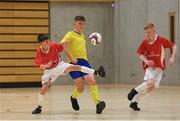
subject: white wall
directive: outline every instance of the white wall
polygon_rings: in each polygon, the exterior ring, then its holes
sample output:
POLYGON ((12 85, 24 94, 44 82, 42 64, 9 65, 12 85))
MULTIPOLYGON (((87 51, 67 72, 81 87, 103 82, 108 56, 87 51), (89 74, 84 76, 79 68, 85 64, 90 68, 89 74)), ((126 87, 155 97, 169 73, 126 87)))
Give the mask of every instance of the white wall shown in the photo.
MULTIPOLYGON (((115 28, 114 26, 115 34, 115 47, 116 45, 115 51, 119 51, 115 53, 115 64, 119 65, 118 66, 118 67, 114 69, 119 71, 115 75, 115 79, 121 83, 134 83, 141 82, 143 78, 143 74, 140 61, 137 57, 136 52, 136 50, 139 45, 143 39, 144 37, 144 33, 143 28, 145 24, 149 22, 153 22, 156 26, 157 30, 157 33, 169 39, 169 22, 168 13, 172 12, 176 12, 176 43, 179 47, 179 28, 178 30, 179 24, 179 12, 180 14, 179 7, 180 5, 179 0, 122 0, 118 1, 119 0, 116 1, 115 18, 115 28)), ((180 58, 178 53, 176 60, 176 64, 175 65, 171 67, 168 64, 164 76, 162 80, 162 84, 168 85, 169 84, 180 84, 180 58)), ((169 53, 167 50, 167 58, 169 53)))
POLYGON ((115 52, 115 70, 117 70, 115 74, 116 83, 136 83, 141 81, 143 74, 142 76, 141 64, 136 54, 136 50, 142 40, 144 36, 143 31, 143 27, 147 20, 147 14, 146 16, 147 10, 146 0, 122 0, 118 1, 118 0, 114 3, 116 4, 115 9, 115 19, 114 17, 115 22, 114 26, 115 40, 114 44, 115 46, 114 50, 115 52))

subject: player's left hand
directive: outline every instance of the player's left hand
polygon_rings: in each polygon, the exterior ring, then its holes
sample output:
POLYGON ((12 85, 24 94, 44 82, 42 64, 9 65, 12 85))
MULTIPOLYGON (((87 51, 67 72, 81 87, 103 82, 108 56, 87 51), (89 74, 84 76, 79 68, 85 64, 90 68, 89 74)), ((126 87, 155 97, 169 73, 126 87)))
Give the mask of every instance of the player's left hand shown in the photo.
POLYGON ((42 70, 46 69, 46 65, 42 64, 41 66, 40 64, 40 69, 42 69, 42 70))
POLYGON ((174 64, 174 59, 175 58, 171 57, 169 59, 169 64, 172 65, 174 64))

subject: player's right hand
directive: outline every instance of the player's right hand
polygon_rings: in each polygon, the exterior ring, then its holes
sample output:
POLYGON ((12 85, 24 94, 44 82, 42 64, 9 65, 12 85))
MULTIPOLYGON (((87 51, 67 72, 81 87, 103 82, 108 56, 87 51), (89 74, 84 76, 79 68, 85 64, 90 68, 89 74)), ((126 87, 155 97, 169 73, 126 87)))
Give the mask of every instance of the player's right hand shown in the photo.
POLYGON ((149 61, 148 59, 147 64, 149 67, 153 67, 154 65, 154 61, 150 60, 149 61))
POLYGON ((40 64, 40 69, 42 69, 42 70, 46 69, 46 65, 42 64, 41 66, 40 64))
POLYGON ((174 64, 174 58, 172 57, 170 58, 169 59, 169 64, 172 65, 174 64))

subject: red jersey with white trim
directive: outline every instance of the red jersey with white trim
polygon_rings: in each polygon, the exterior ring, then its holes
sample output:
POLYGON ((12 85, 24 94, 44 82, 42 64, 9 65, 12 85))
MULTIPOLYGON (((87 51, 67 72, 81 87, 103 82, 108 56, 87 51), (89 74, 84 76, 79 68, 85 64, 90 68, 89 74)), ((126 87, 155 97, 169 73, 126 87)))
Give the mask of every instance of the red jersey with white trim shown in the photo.
MULTIPOLYGON (((173 47, 173 43, 170 41, 160 36, 157 36, 156 40, 152 43, 149 43, 147 39, 143 40, 143 41, 137 51, 137 52, 139 55, 143 55, 148 59, 146 60, 150 60, 154 61, 154 66, 152 67, 158 67, 164 70, 166 66, 165 57, 165 48, 171 48, 173 47)), ((143 62, 143 68, 145 69, 149 66, 143 62)))
POLYGON ((48 53, 46 53, 42 52, 42 51, 41 47, 38 48, 36 53, 35 62, 36 65, 39 66, 42 64, 46 64, 52 61, 52 64, 50 68, 49 66, 49 69, 52 68, 56 67, 59 62, 61 58, 59 54, 59 53, 63 51, 63 46, 59 44, 56 42, 50 42, 50 49, 48 53))

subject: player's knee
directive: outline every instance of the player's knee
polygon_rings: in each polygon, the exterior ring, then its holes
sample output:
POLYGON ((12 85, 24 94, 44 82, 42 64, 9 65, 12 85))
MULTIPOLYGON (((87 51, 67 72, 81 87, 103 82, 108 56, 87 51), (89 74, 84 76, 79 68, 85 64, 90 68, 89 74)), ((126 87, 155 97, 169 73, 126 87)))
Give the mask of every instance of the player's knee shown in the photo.
POLYGON ((152 87, 154 85, 154 81, 150 79, 150 80, 147 81, 147 84, 148 88, 152 87))
POLYGON ((49 85, 50 84, 47 83, 43 84, 43 85, 41 89, 41 95, 45 95, 46 92, 49 87, 49 85))
POLYGON ((42 88, 41 91, 41 95, 45 95, 45 94, 47 90, 47 88, 42 88))
POLYGON ((152 88, 148 88, 147 93, 149 93, 153 91, 155 89, 151 87, 152 88))
POLYGON ((153 84, 152 82, 150 86, 149 84, 148 91, 147 92, 149 93, 154 90, 155 86, 154 82, 153 84))
POLYGON ((41 89, 41 90, 40 94, 43 95, 45 95, 46 91, 45 89, 41 89))
POLYGON ((90 81, 87 83, 91 86, 96 85, 96 81, 94 80, 95 81, 90 81))
POLYGON ((84 86, 80 86, 82 87, 78 87, 77 89, 79 93, 82 93, 84 90, 84 86))
POLYGON ((89 76, 88 74, 85 78, 87 81, 89 85, 95 85, 96 83, 96 79, 95 81, 94 76, 89 74, 89 76))

